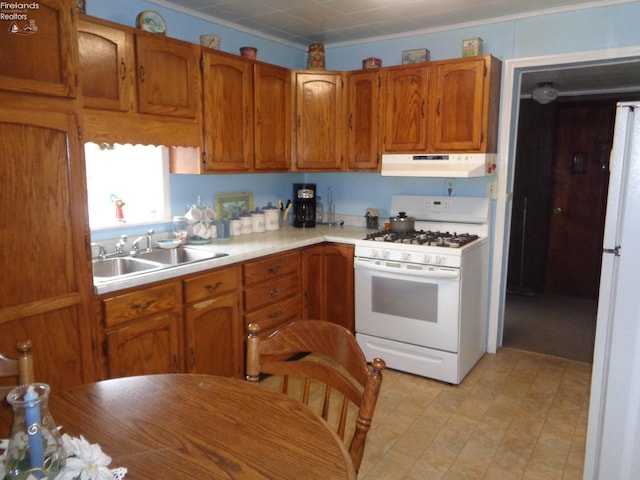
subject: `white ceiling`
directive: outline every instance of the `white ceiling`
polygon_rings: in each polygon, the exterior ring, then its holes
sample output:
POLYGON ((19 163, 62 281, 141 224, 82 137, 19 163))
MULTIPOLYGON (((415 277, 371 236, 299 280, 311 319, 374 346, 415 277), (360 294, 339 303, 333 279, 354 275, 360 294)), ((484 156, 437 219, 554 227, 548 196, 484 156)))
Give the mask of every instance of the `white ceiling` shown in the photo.
MULTIPOLYGON (((435 31, 545 14, 630 2, 635 0, 148 0, 153 3, 243 31, 304 49, 311 43, 322 43, 326 46, 360 43, 375 39, 405 36, 422 32, 435 31)), ((590 68, 557 69, 523 74, 521 92, 527 95, 538 83, 552 82, 562 95, 574 95, 582 92, 595 93, 640 91, 640 62, 599 66, 590 68)))
POLYGON ((630 2, 634 0, 150 0, 150 2, 244 30, 304 48, 311 43, 321 43, 328 45, 357 42, 378 37, 405 35, 411 32, 445 29, 466 24, 486 23, 504 19, 526 17, 545 13, 569 11, 584 8, 630 2))

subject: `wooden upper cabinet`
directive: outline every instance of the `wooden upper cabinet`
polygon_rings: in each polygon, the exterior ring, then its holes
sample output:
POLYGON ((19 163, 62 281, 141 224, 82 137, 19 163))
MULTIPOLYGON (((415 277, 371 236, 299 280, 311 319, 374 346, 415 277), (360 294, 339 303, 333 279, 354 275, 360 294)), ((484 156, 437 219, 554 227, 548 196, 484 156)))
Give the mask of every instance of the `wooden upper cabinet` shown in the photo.
POLYGON ((204 92, 205 172, 226 171, 250 171, 253 167, 254 150, 253 145, 253 82, 252 72, 253 64, 240 57, 209 50, 203 52, 203 86, 204 92))
POLYGON ((196 118, 198 106, 199 60, 199 50, 196 45, 173 40, 166 37, 149 34, 141 33, 136 35, 137 81, 138 107, 140 113, 144 113, 187 118, 196 118))
POLYGON ((256 63, 254 73, 254 99, 255 171, 288 171, 291 165, 290 147, 291 143, 291 77, 288 69, 260 63, 256 63))
POLYGON ((76 72, 77 50, 75 18, 75 9, 68 0, 39 0, 37 9, 27 10, 27 19, 2 22, 4 30, 0 36, 0 89, 60 97, 76 97, 76 72))
POLYGON ((435 62, 432 68, 432 76, 430 130, 429 138, 433 152, 496 152, 497 124, 501 63, 492 56, 485 56, 435 62))
POLYGON ((122 111, 135 110, 135 63, 133 34, 124 30, 80 19, 78 25, 79 62, 80 80, 84 107, 107 110, 122 111))
POLYGON ((326 170, 331 171, 341 170, 344 140, 343 79, 343 74, 339 72, 313 73, 294 72, 295 83, 295 157, 297 170, 318 171, 326 170))
POLYGON ((348 73, 346 77, 347 81, 347 97, 348 101, 347 118, 347 166, 350 171, 375 171, 379 169, 379 77, 378 70, 363 70, 348 73))
POLYGON ((429 65, 425 63, 420 65, 391 67, 383 69, 382 80, 382 94, 383 108, 382 112, 383 146, 383 152, 394 153, 410 153, 427 151, 427 138, 429 70, 429 65))

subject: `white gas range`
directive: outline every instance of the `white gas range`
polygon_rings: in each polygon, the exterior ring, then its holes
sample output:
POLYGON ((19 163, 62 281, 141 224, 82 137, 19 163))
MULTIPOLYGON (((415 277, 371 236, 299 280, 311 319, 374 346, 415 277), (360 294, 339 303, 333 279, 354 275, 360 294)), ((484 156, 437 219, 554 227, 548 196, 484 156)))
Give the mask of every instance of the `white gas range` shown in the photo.
POLYGON ((407 216, 416 218, 414 232, 405 233, 376 232, 355 243, 355 289, 356 337, 368 360, 377 357, 384 358, 387 367, 455 384, 460 383, 486 350, 489 239, 488 235, 490 215, 489 200, 485 198, 413 196, 392 196, 391 214, 406 212, 407 216))

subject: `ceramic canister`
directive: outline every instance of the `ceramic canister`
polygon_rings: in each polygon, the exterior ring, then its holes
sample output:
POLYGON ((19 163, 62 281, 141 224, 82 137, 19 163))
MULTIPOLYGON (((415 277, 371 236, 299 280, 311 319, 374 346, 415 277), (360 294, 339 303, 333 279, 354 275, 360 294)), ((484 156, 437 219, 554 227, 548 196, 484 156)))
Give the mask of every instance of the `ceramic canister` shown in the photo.
POLYGON ((258 207, 256 210, 251 212, 252 228, 253 233, 260 233, 265 232, 266 227, 265 220, 265 215, 258 207))
POLYGON ((263 208, 263 212, 265 216, 265 227, 267 231, 274 231, 279 229, 279 218, 281 211, 277 207, 273 206, 269 201, 267 206, 263 208))
POLYGON ((241 223, 239 219, 232 219, 229 221, 230 235, 231 236, 237 236, 241 235, 241 223))
POLYGON ((240 233, 243 234, 248 234, 252 233, 252 222, 251 215, 245 212, 245 213, 241 214, 240 217, 240 233))
POLYGON ((325 70, 325 54, 324 45, 319 43, 309 44, 308 54, 307 69, 314 70, 325 70))

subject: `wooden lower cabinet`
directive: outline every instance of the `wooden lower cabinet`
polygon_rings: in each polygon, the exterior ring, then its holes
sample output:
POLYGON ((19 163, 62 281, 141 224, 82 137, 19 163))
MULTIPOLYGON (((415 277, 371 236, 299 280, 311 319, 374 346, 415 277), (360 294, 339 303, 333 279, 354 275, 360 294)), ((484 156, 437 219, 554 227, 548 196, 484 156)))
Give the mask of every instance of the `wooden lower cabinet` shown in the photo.
POLYGON ((104 370, 107 378, 147 374, 185 372, 242 378, 244 374, 244 348, 246 328, 250 323, 259 323, 263 336, 288 322, 298 319, 324 319, 354 330, 353 281, 353 245, 325 243, 317 246, 289 251, 156 284, 105 295, 99 300, 104 328, 104 370), (304 307, 300 300, 304 291, 304 307))
POLYGON ((295 251, 274 255, 257 260, 246 262, 243 267, 244 297, 244 318, 245 327, 252 323, 259 323, 263 335, 269 333, 279 326, 300 317, 300 256, 299 249, 295 251))
POLYGON ((304 248, 301 255, 303 318, 311 320, 324 320, 339 324, 354 332, 354 282, 353 261, 354 249, 353 245, 330 243, 304 248))
POLYGON ((183 371, 181 347, 182 343, 182 315, 181 286, 179 280, 110 296, 102 298, 105 332, 104 350, 106 374, 108 378, 112 378, 137 375, 167 373, 177 373, 183 371))
POLYGON ((230 376, 242 378, 244 370, 243 330, 240 309, 240 266, 232 266, 184 280, 184 293, 186 305, 184 311, 186 346, 185 371, 191 373, 230 376))

